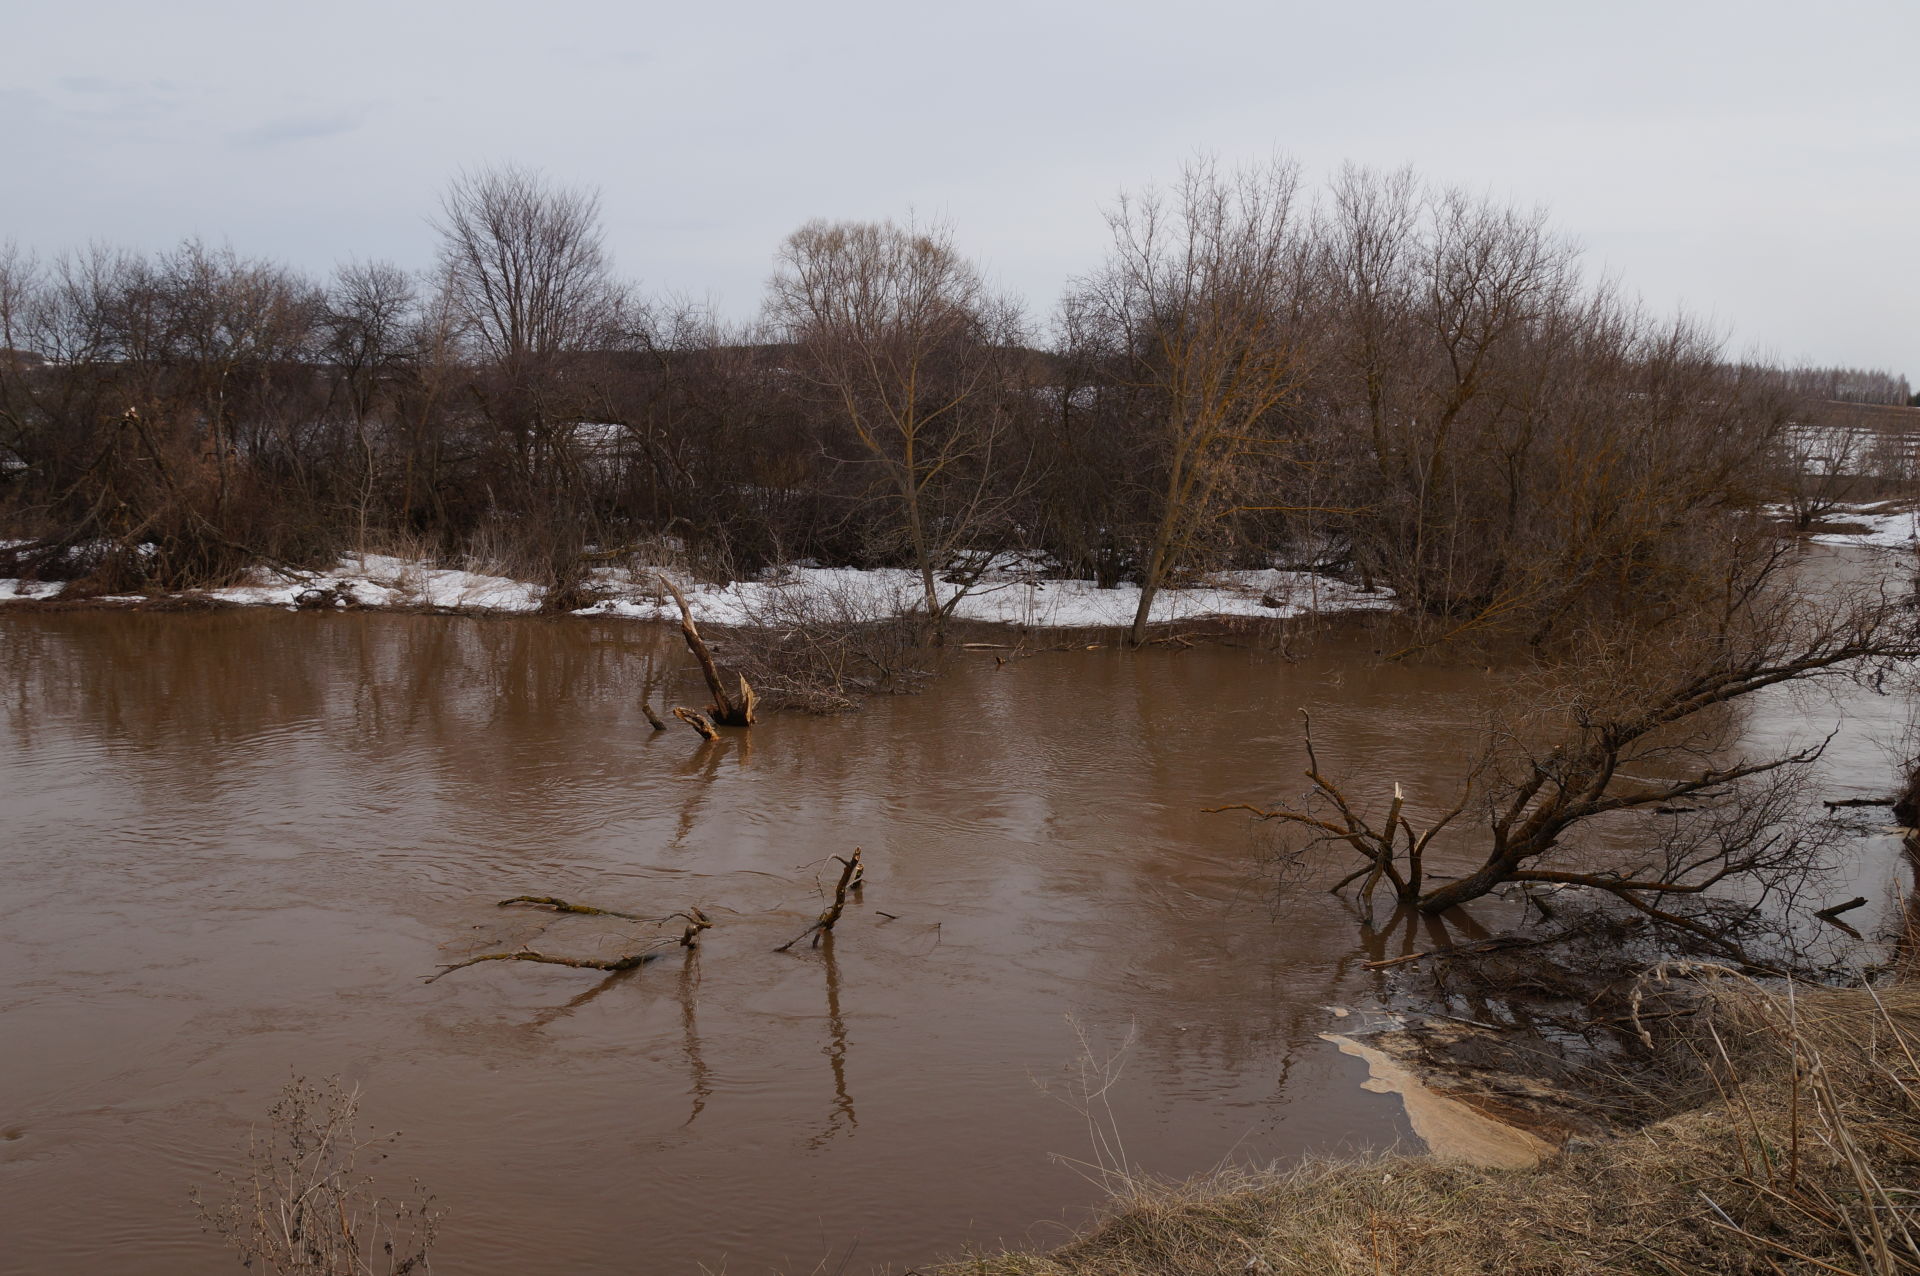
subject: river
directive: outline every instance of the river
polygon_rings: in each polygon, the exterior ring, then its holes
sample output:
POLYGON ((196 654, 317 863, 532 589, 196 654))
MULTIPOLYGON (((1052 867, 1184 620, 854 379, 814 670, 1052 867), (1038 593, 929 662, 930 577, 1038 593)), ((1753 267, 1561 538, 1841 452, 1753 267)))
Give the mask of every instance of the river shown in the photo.
MULTIPOLYGON (((1321 756, 1348 774, 1404 782, 1415 801, 1438 799, 1466 765, 1493 682, 1482 669, 1379 665, 1358 627, 1303 642, 1299 657, 1248 649, 959 653, 925 694, 877 698, 844 717, 774 716, 715 745, 647 728, 637 698, 649 670, 685 667, 674 634, 632 622, 250 611, 14 613, 0 621, 0 1271, 170 1276, 238 1268, 199 1227, 187 1192, 238 1166, 246 1135, 291 1075, 337 1075, 362 1088, 365 1122, 403 1134, 378 1169, 390 1187, 418 1178, 447 1212, 434 1266, 463 1275, 899 1269, 979 1246, 1059 1242, 1102 1197, 1089 1121, 1073 1102, 1084 1047, 1121 1072, 1092 1115, 1134 1165, 1163 1176, 1410 1142, 1398 1099, 1361 1089, 1368 1066, 1323 1040, 1336 1006, 1364 1004, 1383 977, 1362 964, 1428 937, 1363 938, 1347 904, 1310 879, 1276 890, 1246 819, 1201 807, 1298 791, 1299 708, 1312 708, 1321 756), (424 979, 463 955, 519 947, 609 957, 631 941, 631 923, 497 907, 512 894, 550 895, 649 915, 697 905, 716 922, 700 946, 623 974, 498 962, 424 979), (869 875, 828 945, 775 953, 816 915, 841 855, 858 846, 869 875)), ((1883 790, 1897 707, 1873 698, 1828 763, 1847 793, 1883 790)), ((1770 740, 1822 719, 1783 698, 1752 729, 1770 740)))

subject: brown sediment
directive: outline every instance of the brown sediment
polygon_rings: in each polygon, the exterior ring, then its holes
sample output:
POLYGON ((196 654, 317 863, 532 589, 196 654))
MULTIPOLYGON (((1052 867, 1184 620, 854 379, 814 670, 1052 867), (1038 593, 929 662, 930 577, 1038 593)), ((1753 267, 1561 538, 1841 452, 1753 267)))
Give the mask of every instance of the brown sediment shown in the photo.
POLYGON ((1531 1132, 1497 1119, 1471 1103, 1435 1088, 1412 1069, 1381 1050, 1349 1035, 1324 1033, 1322 1039, 1333 1043, 1344 1053, 1367 1062, 1370 1073, 1362 1088, 1373 1092, 1399 1094, 1410 1123, 1434 1158, 1490 1168, 1524 1168, 1534 1166, 1554 1152, 1555 1145, 1531 1132))

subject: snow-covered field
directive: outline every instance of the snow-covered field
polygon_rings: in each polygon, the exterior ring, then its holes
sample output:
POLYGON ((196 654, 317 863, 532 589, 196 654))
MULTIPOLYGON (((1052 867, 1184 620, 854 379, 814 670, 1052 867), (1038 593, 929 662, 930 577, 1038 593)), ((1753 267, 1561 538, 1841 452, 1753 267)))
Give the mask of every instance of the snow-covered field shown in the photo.
MULTIPOLYGON (((237 604, 294 608, 303 604, 502 613, 534 612, 541 607, 545 590, 527 582, 376 555, 346 557, 330 572, 295 573, 262 569, 248 583, 207 592, 210 597, 237 604)), ((779 569, 758 580, 716 586, 670 571, 698 622, 717 625, 786 625, 816 621, 872 621, 907 614, 922 605, 919 577, 907 570, 797 567, 779 569)), ((1197 585, 1162 590, 1156 598, 1151 619, 1166 622, 1217 617, 1283 617, 1390 607, 1391 595, 1384 591, 1368 594, 1347 583, 1309 572, 1265 570, 1216 573, 1197 585)), ((959 602, 954 614, 961 619, 1038 628, 1109 628, 1130 625, 1141 594, 1136 585, 1101 590, 1090 580, 1049 580, 1016 564, 1013 569, 992 574, 959 602)), ((652 620, 677 618, 677 610, 652 569, 600 569, 591 582, 600 600, 576 613, 652 620)), ((49 598, 60 592, 59 584, 0 580, 0 601, 49 598)), ((955 587, 941 585, 943 603, 955 587)))

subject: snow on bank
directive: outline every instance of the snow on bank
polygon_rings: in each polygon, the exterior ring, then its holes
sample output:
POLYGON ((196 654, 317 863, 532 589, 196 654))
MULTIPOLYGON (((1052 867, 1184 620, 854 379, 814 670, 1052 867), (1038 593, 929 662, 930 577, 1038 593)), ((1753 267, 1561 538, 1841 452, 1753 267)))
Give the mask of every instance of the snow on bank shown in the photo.
MULTIPOLYGON (((697 621, 719 625, 735 625, 874 620, 905 614, 921 603, 922 587, 915 573, 901 569, 788 568, 762 580, 721 586, 694 584, 686 596, 697 621)), ((1217 573, 1203 586, 1161 590, 1150 613, 1155 623, 1216 617, 1288 617, 1325 612, 1384 609, 1391 606, 1391 596, 1383 591, 1369 594, 1343 582, 1311 573, 1268 570, 1217 573)), ((985 583, 961 599, 954 612, 959 619, 1036 628, 1116 628, 1130 625, 1140 602, 1140 587, 1131 584, 1105 590, 1086 580, 1046 580, 1027 575, 985 583)), ((578 613, 665 620, 678 615, 671 600, 644 594, 607 599, 578 613)), ((955 588, 941 585, 942 603, 951 598, 955 588)))
MULTIPOLYGON (((209 597, 235 604, 295 608, 305 605, 511 613, 539 611, 545 592, 539 585, 384 556, 344 557, 333 571, 296 573, 260 568, 248 583, 207 592, 209 597)), ((915 611, 922 603, 920 579, 908 570, 793 566, 771 572, 759 580, 720 585, 699 582, 670 570, 697 620, 714 626, 880 621, 915 611)), ((1308 572, 1265 570, 1217 573, 1198 586, 1164 589, 1156 596, 1151 619, 1160 623, 1216 617, 1284 618, 1310 614, 1389 608, 1393 599, 1385 590, 1369 594, 1338 580, 1308 572)), ((1027 564, 1009 560, 1009 570, 993 574, 959 602, 954 614, 960 619, 1038 628, 1118 628, 1130 625, 1141 596, 1137 585, 1100 590, 1092 581, 1043 579, 1027 564)), ((590 584, 602 599, 574 614, 657 620, 678 619, 654 569, 599 569, 590 584)), ((0 600, 52 598, 61 584, 0 580, 0 600)), ((941 601, 951 598, 955 587, 942 584, 941 601)))
POLYGON ((1816 543, 1834 545, 1850 545, 1877 549, 1912 550, 1920 539, 1920 513, 1913 511, 1875 512, 1837 510, 1827 517, 1836 522, 1863 525, 1867 530, 1860 532, 1823 532, 1810 537, 1816 543))
POLYGON ((253 583, 208 591, 210 597, 239 604, 297 607, 317 591, 333 593, 341 605, 381 608, 422 608, 465 611, 530 612, 539 610, 546 590, 539 586, 507 578, 433 566, 381 554, 344 557, 333 572, 295 573, 264 569, 255 572, 253 583))

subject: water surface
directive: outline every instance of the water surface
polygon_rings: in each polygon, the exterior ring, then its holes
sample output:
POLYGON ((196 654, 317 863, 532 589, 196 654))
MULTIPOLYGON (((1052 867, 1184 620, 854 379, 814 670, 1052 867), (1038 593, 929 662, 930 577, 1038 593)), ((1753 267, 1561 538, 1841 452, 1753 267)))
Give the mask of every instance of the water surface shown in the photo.
MULTIPOLYGON (((220 1242, 199 1232, 186 1192, 225 1168, 288 1076, 337 1074, 363 1087, 368 1122, 404 1133, 381 1173, 424 1182, 448 1211, 435 1268, 464 1275, 725 1270, 897 1269, 979 1245, 1056 1243, 1099 1198, 1086 1119, 1068 1103, 1083 1035, 1101 1056, 1133 1038, 1105 1109, 1130 1161, 1161 1176, 1409 1140, 1397 1098, 1361 1090, 1367 1066, 1324 1041, 1329 1005, 1364 1002, 1381 978, 1362 963, 1431 937, 1368 940, 1322 882, 1274 890, 1245 821, 1200 807, 1298 791, 1298 708, 1313 707, 1323 760, 1437 797, 1467 763, 1489 683, 1481 670, 1379 667, 1361 630, 1323 640, 1298 661, 1260 650, 1080 651, 1009 661, 970 652, 925 695, 881 699, 844 718, 778 715, 715 746, 647 729, 637 698, 650 673, 686 663, 671 636, 633 623, 254 612, 9 614, 0 626, 0 1270, 161 1276, 222 1270, 220 1242), (497 962, 422 981, 460 955, 520 946, 609 957, 632 940, 624 923, 506 912, 495 901, 527 892, 651 914, 697 905, 717 922, 700 948, 622 975, 497 962), (861 847, 869 881, 828 946, 773 953, 817 913, 837 855, 861 847)), ((1863 736, 1851 755, 1859 792, 1884 783, 1884 763, 1863 736)), ((1803 724, 1784 708, 1759 726, 1778 736, 1803 724)))

